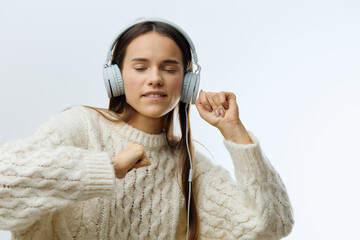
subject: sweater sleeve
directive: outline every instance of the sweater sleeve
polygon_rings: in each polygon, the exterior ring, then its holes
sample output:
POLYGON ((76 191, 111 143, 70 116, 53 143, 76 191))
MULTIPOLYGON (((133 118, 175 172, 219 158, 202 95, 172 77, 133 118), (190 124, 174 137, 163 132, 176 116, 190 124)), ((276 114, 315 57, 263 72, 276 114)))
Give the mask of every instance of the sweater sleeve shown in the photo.
POLYGON ((75 106, 56 115, 38 128, 33 136, 22 140, 12 140, 6 143, 0 150, 0 229, 13 231, 23 229, 30 226, 45 214, 62 208, 76 201, 85 200, 98 196, 111 195, 115 181, 115 176, 110 156, 107 152, 101 152, 86 149, 87 130, 82 120, 82 114, 79 110, 80 106, 75 106))
POLYGON ((197 198, 197 205, 200 221, 199 230, 200 236, 204 239, 280 239, 290 234, 292 230, 294 222, 293 215, 293 210, 287 194, 286 188, 279 175, 261 150, 258 139, 250 132, 248 133, 254 144, 243 145, 224 139, 224 143, 230 154, 234 165, 236 181, 236 184, 229 174, 229 172, 220 166, 214 165, 208 158, 197 152, 196 159, 196 176, 194 179, 197 198))

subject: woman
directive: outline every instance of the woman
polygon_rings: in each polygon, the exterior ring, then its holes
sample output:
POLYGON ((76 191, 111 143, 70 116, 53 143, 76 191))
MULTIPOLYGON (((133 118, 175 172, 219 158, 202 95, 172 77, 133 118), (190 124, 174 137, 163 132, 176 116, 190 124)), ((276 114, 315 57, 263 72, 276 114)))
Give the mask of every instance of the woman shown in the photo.
POLYGON ((39 128, 33 136, 24 140, 13 140, 4 145, 0 152, 0 223, 1 229, 12 231, 14 239, 184 239, 188 232, 189 239, 279 239, 289 234, 294 223, 291 205, 281 178, 262 152, 257 138, 244 127, 240 119, 235 94, 228 92, 200 92, 195 104, 200 115, 205 121, 219 129, 224 137, 224 143, 233 160, 237 182, 236 184, 225 169, 216 165, 192 147, 190 129, 186 130, 188 105, 181 100, 184 76, 192 71, 192 53, 189 41, 181 31, 165 20, 149 21, 145 19, 129 28, 117 38, 111 64, 117 66, 123 82, 124 94, 115 97, 109 84, 110 102, 108 110, 86 106, 76 106, 59 113, 39 128), (177 112, 181 131, 180 138, 174 134, 177 112), (191 158, 193 163, 192 189, 188 181, 191 158), (186 136, 187 134, 190 157, 187 151, 186 136), (187 211, 189 195, 190 199, 189 215, 187 211), (187 216, 190 222, 187 229, 187 216))

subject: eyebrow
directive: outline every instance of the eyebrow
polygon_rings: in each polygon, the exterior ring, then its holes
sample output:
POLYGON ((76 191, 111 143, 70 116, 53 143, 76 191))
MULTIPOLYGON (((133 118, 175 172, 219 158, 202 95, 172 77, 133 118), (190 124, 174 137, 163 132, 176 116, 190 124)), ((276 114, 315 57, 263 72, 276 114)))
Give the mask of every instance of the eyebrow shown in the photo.
MULTIPOLYGON (((136 61, 145 62, 149 62, 149 60, 145 58, 135 58, 131 60, 131 62, 136 61)), ((167 63, 180 64, 178 61, 174 60, 173 60, 167 59, 169 60, 165 60, 164 63, 167 63)))

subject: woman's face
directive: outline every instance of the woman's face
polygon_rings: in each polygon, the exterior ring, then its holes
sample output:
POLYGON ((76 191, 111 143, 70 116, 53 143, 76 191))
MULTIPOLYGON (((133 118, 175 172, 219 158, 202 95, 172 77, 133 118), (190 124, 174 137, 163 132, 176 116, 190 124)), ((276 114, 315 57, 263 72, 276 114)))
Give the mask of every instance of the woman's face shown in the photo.
POLYGON ((126 99, 127 103, 133 107, 136 111, 135 116, 137 118, 160 118, 164 116, 174 108, 180 100, 182 84, 184 75, 184 69, 181 51, 175 42, 170 38, 155 32, 150 32, 139 36, 131 41, 127 48, 123 62, 122 74, 126 99))

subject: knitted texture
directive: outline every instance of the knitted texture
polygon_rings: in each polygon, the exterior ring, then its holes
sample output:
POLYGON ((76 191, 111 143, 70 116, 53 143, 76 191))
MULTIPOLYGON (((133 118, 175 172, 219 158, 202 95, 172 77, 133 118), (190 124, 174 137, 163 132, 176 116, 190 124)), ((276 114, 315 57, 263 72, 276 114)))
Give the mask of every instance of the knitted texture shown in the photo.
MULTIPOLYGON (((80 106, 75 106, 57 114, 37 129, 34 135, 26 139, 9 141, 0 150, 0 229, 12 231, 12 239, 87 239, 184 239, 186 232, 186 207, 179 183, 178 169, 180 156, 178 151, 173 151, 167 144, 165 134, 149 134, 136 129, 125 123, 113 123, 100 116, 96 111, 80 106), (143 145, 152 164, 129 172, 124 179, 116 179, 111 158, 121 152, 131 141, 143 145)), ((225 169, 212 163, 207 157, 195 150, 193 185, 199 218, 199 239, 280 239, 290 233, 294 224, 293 211, 284 184, 279 175, 261 150, 258 139, 249 131, 253 144, 242 145, 224 139, 224 143, 233 161, 237 182, 233 180, 225 169)))

